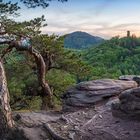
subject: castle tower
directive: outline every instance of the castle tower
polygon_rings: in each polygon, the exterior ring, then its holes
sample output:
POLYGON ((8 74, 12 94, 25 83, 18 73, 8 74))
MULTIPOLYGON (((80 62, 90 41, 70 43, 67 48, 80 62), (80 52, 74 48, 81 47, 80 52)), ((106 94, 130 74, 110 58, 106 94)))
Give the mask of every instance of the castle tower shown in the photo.
POLYGON ((130 37, 130 31, 127 31, 127 37, 130 37))

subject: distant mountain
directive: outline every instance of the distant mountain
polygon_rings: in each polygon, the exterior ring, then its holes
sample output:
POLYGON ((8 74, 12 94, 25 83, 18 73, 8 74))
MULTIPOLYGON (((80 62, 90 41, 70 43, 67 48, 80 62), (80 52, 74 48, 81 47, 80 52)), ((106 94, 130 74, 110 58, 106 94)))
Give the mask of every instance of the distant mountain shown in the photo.
POLYGON ((93 36, 85 32, 76 31, 78 32, 74 32, 66 35, 65 34, 64 43, 65 48, 78 49, 83 49, 91 47, 91 46, 96 45, 104 41, 104 39, 99 37, 93 36))

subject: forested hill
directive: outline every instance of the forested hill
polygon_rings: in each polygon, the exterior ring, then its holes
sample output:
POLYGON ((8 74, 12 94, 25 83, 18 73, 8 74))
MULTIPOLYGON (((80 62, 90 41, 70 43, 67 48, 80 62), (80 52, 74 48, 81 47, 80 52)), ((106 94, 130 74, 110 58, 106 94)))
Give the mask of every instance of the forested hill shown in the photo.
POLYGON ((121 38, 115 37, 110 40, 106 41, 98 46, 99 47, 93 47, 86 50, 88 51, 83 51, 83 57, 89 64, 93 66, 94 69, 93 74, 95 77, 100 78, 104 78, 102 77, 109 78, 115 78, 121 75, 133 74, 138 75, 140 74, 140 38, 132 37, 127 38, 129 37, 121 38))
POLYGON ((78 32, 74 32, 65 36, 64 42, 64 46, 67 48, 76 49, 84 49, 90 47, 94 45, 96 45, 104 41, 105 40, 99 37, 93 36, 85 32, 76 31, 78 32))

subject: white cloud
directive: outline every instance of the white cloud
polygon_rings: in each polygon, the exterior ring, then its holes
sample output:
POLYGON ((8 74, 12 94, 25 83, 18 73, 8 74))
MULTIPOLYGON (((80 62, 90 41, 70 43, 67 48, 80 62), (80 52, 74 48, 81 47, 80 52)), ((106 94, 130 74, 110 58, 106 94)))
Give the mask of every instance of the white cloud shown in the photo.
POLYGON ((43 34, 48 33, 56 33, 67 32, 68 30, 68 28, 62 28, 64 27, 61 28, 53 26, 48 26, 41 29, 41 30, 43 34))

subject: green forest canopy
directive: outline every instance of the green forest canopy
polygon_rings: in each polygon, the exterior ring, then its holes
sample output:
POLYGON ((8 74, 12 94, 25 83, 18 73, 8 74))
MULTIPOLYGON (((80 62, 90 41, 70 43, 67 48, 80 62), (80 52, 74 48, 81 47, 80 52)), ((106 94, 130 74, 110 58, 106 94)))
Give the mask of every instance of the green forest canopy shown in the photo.
POLYGON ((139 75, 140 73, 140 49, 140 38, 137 38, 134 36, 130 37, 125 37, 123 38, 115 37, 107 41, 96 47, 92 48, 90 48, 86 51, 82 53, 83 60, 86 60, 88 63, 89 64, 93 66, 94 72, 93 74, 94 78, 117 78, 121 75, 139 75))

